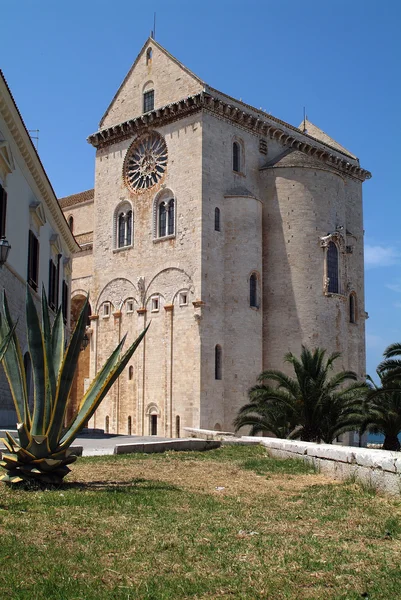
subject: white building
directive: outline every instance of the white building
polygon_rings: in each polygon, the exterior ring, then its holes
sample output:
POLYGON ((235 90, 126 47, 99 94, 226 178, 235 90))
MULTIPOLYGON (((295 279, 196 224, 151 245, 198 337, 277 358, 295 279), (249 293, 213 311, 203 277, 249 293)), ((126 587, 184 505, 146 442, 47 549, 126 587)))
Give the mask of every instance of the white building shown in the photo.
MULTIPOLYGON (((33 296, 39 310, 41 303, 41 291, 44 284, 52 313, 63 302, 67 331, 69 326, 69 300, 71 288, 71 256, 78 248, 57 201, 55 194, 5 79, 0 70, 0 237, 5 237, 11 247, 6 262, 0 269, 0 291, 6 290, 13 320, 19 319, 17 333, 19 338, 30 383, 30 361, 26 339, 25 308, 26 286, 28 282, 33 296)), ((0 426, 15 426, 15 413, 8 385, 3 370, 0 375, 0 426)))

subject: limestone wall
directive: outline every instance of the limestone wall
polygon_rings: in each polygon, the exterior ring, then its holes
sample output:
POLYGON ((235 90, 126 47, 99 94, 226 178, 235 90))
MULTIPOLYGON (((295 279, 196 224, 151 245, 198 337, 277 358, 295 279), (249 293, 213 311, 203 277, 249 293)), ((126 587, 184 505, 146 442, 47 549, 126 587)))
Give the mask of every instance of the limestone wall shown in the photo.
POLYGON ((100 123, 101 128, 109 127, 141 115, 143 111, 143 90, 154 89, 154 107, 158 108, 164 106, 200 92, 203 88, 202 83, 177 61, 155 43, 150 41, 139 56, 126 78, 108 110, 100 123), (152 59, 147 62, 146 53, 149 47, 152 51, 152 59))
MULTIPOLYGON (((104 429, 107 416, 111 432, 127 433, 130 421, 133 433, 149 433, 151 415, 157 415, 157 434, 173 436, 178 435, 177 426, 199 424, 200 355, 198 322, 195 318, 197 309, 192 303, 200 299, 201 197, 201 157, 202 127, 198 114, 159 129, 167 144, 169 160, 167 171, 162 181, 151 189, 138 194, 129 191, 123 180, 123 164, 126 153, 135 137, 98 151, 96 162, 94 238, 93 249, 93 276, 91 280, 85 278, 83 265, 77 272, 76 287, 90 285, 93 313, 99 317, 92 321, 91 362, 92 378, 124 334, 128 333, 127 344, 131 342, 148 323, 152 321, 148 334, 133 358, 134 377, 128 380, 129 367, 121 376, 95 415, 91 424, 104 429), (155 237, 155 200, 158 192, 167 190, 176 203, 176 223, 174 235, 164 238, 155 237), (115 211, 119 204, 127 201, 131 203, 134 217, 133 246, 125 248, 115 248, 115 211), (111 303, 109 316, 104 315, 105 303, 111 303), (152 298, 158 298, 159 305, 156 311, 152 304, 152 298), (133 310, 128 312, 128 300, 133 300, 133 310), (182 303, 182 292, 187 294, 186 303, 182 303), (138 282, 138 278, 143 278, 143 291, 138 282)), ((88 259, 76 257, 75 262, 88 266, 88 259)))
POLYGON ((326 348, 328 352, 339 351, 342 355, 336 367, 345 369, 354 368, 361 377, 364 370, 364 328, 362 240, 360 233, 362 228, 360 196, 356 193, 350 198, 345 191, 350 182, 337 173, 327 169, 317 169, 315 165, 307 165, 303 160, 303 164, 265 170, 261 174, 265 179, 266 207, 264 219, 264 364, 270 368, 283 368, 283 355, 290 350, 298 355, 302 344, 326 348), (321 245, 321 237, 334 232, 344 232, 344 247, 339 253, 340 288, 338 294, 330 294, 325 291, 325 249, 321 245), (357 325, 349 323, 349 294, 352 288, 357 293, 359 314, 357 325), (348 240, 345 234, 350 227, 358 232, 353 254, 348 254, 346 247, 348 240), (348 209, 347 204, 355 204, 354 208, 348 209), (353 341, 349 341, 350 335, 354 331, 353 341))

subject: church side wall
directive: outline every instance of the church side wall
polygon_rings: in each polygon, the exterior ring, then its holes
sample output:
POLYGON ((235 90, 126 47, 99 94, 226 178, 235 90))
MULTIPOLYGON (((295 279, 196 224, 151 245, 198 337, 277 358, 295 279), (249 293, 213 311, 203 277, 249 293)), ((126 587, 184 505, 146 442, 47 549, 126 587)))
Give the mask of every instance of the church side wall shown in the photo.
POLYGON ((224 430, 233 430, 233 420, 239 407, 247 401, 247 390, 255 381, 262 368, 262 309, 249 308, 249 277, 254 270, 261 279, 261 204, 258 199, 258 170, 261 159, 258 148, 258 137, 227 122, 205 113, 202 169, 203 177, 202 298, 205 302, 203 317, 201 322, 202 352, 201 427, 215 428, 217 424, 224 430), (234 140, 241 144, 242 159, 241 174, 234 172, 232 149, 234 140), (222 358, 222 380, 215 378, 215 345, 221 346, 222 358), (220 209, 221 231, 214 231, 214 218, 216 206, 220 209))
POLYGON ((360 375, 364 370, 363 363, 364 357, 364 324, 362 319, 356 328, 358 340, 349 344, 349 289, 350 281, 354 276, 355 291, 363 304, 363 261, 361 253, 361 236, 355 254, 347 254, 345 235, 343 250, 339 249, 340 293, 334 294, 325 293, 325 264, 326 248, 322 247, 320 238, 336 232, 345 233, 350 226, 347 217, 351 219, 354 228, 359 234, 361 227, 361 198, 354 186, 354 208, 346 210, 351 200, 346 193, 346 181, 339 173, 303 165, 291 167, 268 169, 262 172, 265 183, 266 207, 264 222, 264 367, 284 369, 283 356, 288 350, 299 355, 302 343, 314 348, 320 346, 330 352, 339 351, 342 355, 337 364, 337 369, 355 368, 360 375))
POLYGON ((151 415, 157 415, 158 435, 176 436, 177 415, 181 427, 199 425, 200 356, 198 323, 194 317, 195 310, 192 304, 200 296, 201 160, 202 127, 199 114, 157 129, 165 139, 168 150, 168 164, 165 176, 160 184, 140 194, 130 193, 123 180, 123 163, 127 150, 135 138, 128 139, 98 151, 96 161, 95 203, 96 207, 94 230, 92 299, 94 312, 99 318, 92 321, 93 337, 91 345, 91 375, 98 370, 126 331, 128 331, 127 344, 152 320, 150 329, 133 358, 134 379, 127 380, 129 371, 125 371, 98 410, 91 424, 104 429, 107 416, 110 432, 128 433, 128 417, 131 417, 132 433, 149 434, 151 415), (154 239, 155 198, 158 192, 170 190, 176 201, 176 231, 174 237, 154 239), (127 201, 131 203, 134 217, 134 241, 132 247, 116 250, 113 229, 115 211, 119 204, 127 201), (180 303, 180 292, 188 292, 187 304, 180 303), (134 312, 128 315, 128 298, 134 301, 134 312), (110 316, 104 318, 104 303, 110 303, 110 316), (152 297, 160 299, 158 309, 152 308, 152 297), (143 288, 137 281, 142 278, 143 288))
POLYGON ((348 261, 348 294, 355 292, 356 306, 356 323, 348 323, 348 347, 349 365, 360 377, 364 377, 366 372, 365 322, 366 320, 364 290, 364 240, 363 217, 362 186, 360 182, 347 178, 345 188, 347 234, 347 244, 352 252, 347 255, 348 261))

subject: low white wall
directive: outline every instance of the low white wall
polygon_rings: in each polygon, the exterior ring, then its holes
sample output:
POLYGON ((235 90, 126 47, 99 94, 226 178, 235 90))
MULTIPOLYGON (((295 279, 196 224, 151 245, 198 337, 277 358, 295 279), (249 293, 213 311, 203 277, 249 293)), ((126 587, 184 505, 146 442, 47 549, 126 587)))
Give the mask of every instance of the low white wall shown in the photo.
MULTIPOLYGON (((327 444, 318 444, 307 442, 295 441, 273 438, 259 438, 261 444, 266 447, 271 456, 281 458, 297 458, 311 463, 321 472, 335 479, 345 480, 352 478, 360 482, 386 492, 397 495, 401 494, 401 453, 372 449, 343 446, 335 446, 327 444)), ((240 439, 256 439, 244 436, 240 439)))
MULTIPOLYGON (((353 479, 376 489, 395 495, 401 495, 401 452, 392 452, 383 450, 324 444, 319 444, 275 438, 265 437, 242 436, 236 438, 230 437, 228 443, 258 442, 266 448, 271 456, 279 458, 294 458, 303 460, 312 464, 321 472, 336 480, 342 480, 353 479)), ((228 433, 191 428, 191 436, 207 439, 220 439, 224 445, 224 438, 228 433)))

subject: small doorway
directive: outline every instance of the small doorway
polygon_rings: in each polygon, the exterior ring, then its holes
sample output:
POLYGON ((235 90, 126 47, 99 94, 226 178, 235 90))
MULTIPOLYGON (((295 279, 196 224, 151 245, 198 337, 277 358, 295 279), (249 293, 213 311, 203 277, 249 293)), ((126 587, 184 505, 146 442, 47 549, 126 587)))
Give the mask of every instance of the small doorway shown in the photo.
POLYGON ((157 434, 157 414, 151 414, 150 417, 150 423, 151 435, 154 436, 152 435, 156 436, 157 434))

